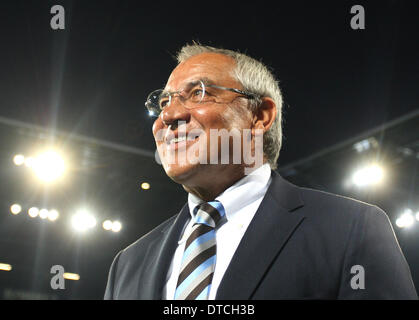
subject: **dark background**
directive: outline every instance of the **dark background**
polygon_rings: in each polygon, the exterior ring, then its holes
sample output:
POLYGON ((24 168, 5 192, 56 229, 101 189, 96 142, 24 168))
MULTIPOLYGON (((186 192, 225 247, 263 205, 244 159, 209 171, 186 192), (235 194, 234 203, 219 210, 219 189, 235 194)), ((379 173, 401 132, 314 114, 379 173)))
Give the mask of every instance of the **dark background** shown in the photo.
POLYGON ((379 205, 387 212, 410 265, 415 282, 419 286, 418 232, 416 225, 408 230, 399 230, 393 223, 405 206, 419 212, 417 167, 419 150, 419 65, 418 56, 419 6, 416 1, 357 1, 195 2, 190 4, 130 1, 26 1, 0 1, 0 146, 2 150, 0 161, 0 262, 13 264, 12 272, 0 272, 0 290, 5 298, 101 299, 105 288, 107 272, 116 253, 180 210, 188 197, 182 188, 169 180, 153 157, 155 148, 151 130, 152 122, 144 108, 144 101, 150 91, 163 86, 176 63, 173 57, 181 46, 194 40, 207 44, 245 52, 269 65, 280 82, 284 97, 284 140, 278 164, 280 173, 297 184, 355 197, 379 205), (357 158, 352 146, 357 140, 375 136, 381 145, 369 153, 392 164, 392 178, 384 189, 359 192, 343 189, 341 181, 357 158), (13 165, 12 158, 15 153, 29 153, 39 147, 51 144, 65 150, 71 167, 65 183, 43 188, 24 170, 13 165), (120 219, 124 227, 120 233, 105 232, 99 224, 94 231, 80 235, 70 229, 68 220, 77 208, 84 205, 90 206, 98 219, 120 219), (33 205, 58 208, 61 218, 53 223, 30 218, 24 213, 12 217, 8 207, 18 201, 25 208, 33 205), (62 264, 67 271, 81 274, 80 282, 66 281, 66 290, 52 290, 49 286, 51 265, 62 264), (352 30, 350 8, 359 3, 366 10, 366 30, 352 30), (52 30, 50 8, 57 3, 65 7, 66 30, 52 30), (142 190, 139 186, 144 180, 151 184, 151 190, 142 190))

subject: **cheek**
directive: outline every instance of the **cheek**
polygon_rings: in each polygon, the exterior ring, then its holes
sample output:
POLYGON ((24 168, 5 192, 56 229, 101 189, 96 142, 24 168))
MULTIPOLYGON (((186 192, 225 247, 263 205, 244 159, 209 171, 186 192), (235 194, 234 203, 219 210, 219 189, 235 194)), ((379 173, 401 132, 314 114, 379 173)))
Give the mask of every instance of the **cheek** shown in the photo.
POLYGON ((251 127, 252 117, 251 118, 251 113, 247 108, 237 107, 230 107, 225 110, 221 115, 223 119, 222 121, 226 124, 225 127, 231 130, 232 129, 247 129, 251 127))
POLYGON ((219 113, 216 107, 212 107, 208 106, 207 107, 203 107, 192 109, 191 108, 191 113, 192 117, 203 124, 204 124, 209 121, 210 122, 214 119, 216 119, 219 114, 219 113))
POLYGON ((193 115, 195 119, 200 125, 204 130, 209 132, 210 129, 223 129, 221 128, 229 129, 231 121, 230 116, 226 117, 225 115, 227 107, 223 107, 211 106, 211 107, 195 109, 193 115))
POLYGON ((158 134, 163 128, 163 124, 160 118, 156 119, 152 127, 152 131, 153 135, 155 138, 156 139, 158 135, 158 134))

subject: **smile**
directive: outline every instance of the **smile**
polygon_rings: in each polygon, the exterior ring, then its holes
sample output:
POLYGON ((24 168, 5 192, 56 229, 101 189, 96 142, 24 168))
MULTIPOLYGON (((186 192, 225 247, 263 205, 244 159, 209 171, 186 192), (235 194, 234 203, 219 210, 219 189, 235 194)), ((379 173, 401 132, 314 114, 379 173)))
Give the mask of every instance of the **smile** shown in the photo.
POLYGON ((177 150, 180 148, 188 146, 195 143, 199 138, 199 135, 185 135, 178 137, 174 137, 166 141, 167 147, 167 149, 172 150, 177 150))

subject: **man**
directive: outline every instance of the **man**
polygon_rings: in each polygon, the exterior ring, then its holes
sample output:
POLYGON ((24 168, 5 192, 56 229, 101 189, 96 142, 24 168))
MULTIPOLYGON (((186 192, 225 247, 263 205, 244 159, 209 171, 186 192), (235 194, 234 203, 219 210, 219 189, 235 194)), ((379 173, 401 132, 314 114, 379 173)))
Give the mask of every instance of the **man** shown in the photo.
POLYGON ((271 72, 261 63, 241 53, 194 44, 185 46, 178 55, 178 64, 171 74, 165 88, 150 94, 146 104, 151 114, 156 115, 153 132, 161 161, 168 176, 188 191, 188 202, 180 212, 116 255, 110 270, 105 299, 418 299, 409 268, 399 246, 388 218, 384 212, 375 206, 340 196, 296 186, 286 181, 274 171, 281 146, 281 92, 271 72), (221 134, 212 139, 214 131, 228 133, 227 139, 221 134), (228 162, 222 154, 222 149, 227 150, 228 162), (262 136, 263 148, 257 142, 262 136))

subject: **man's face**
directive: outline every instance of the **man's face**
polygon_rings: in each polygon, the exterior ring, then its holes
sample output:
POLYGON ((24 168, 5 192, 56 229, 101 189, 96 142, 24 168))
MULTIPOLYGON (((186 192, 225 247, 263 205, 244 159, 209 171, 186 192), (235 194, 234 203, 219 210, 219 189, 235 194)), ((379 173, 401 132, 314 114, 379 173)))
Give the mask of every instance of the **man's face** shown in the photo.
MULTIPOLYGON (((236 176, 242 164, 233 164, 231 160, 229 164, 213 164, 193 161, 186 155, 193 150, 198 150, 202 145, 207 151, 207 159, 211 158, 210 154, 221 150, 220 142, 216 145, 210 143, 210 129, 224 129, 230 132, 234 128, 239 130, 251 128, 252 117, 250 112, 247 108, 248 101, 236 93, 220 89, 216 103, 205 103, 192 108, 187 108, 179 101, 179 97, 175 96, 170 105, 163 110, 153 125, 153 134, 155 138, 158 151, 165 170, 168 176, 175 181, 184 185, 196 185, 208 183, 208 179, 217 179, 227 175, 236 176), (189 141, 169 144, 162 135, 164 131, 166 136, 177 137, 182 130, 187 135, 191 132, 203 132, 197 139, 189 141), (179 158, 186 159, 186 161, 172 161, 179 158), (178 127, 178 123, 185 124, 178 127)), ((206 79, 219 86, 242 89, 241 85, 233 76, 233 70, 235 66, 234 60, 230 57, 214 53, 204 53, 192 57, 179 65, 174 69, 164 90, 172 92, 183 90, 188 84, 201 79, 206 79)))

